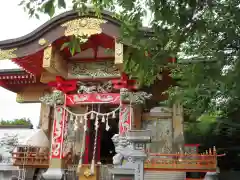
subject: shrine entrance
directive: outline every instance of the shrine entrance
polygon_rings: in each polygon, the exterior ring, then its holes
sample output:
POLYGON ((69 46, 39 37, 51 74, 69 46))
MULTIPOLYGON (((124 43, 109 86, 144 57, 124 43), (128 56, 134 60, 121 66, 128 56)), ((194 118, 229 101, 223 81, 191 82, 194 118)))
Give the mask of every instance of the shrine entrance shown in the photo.
POLYGON ((112 164, 112 159, 115 154, 115 147, 111 138, 116 134, 118 134, 119 130, 118 126, 119 120, 119 118, 114 118, 116 119, 111 119, 109 122, 109 130, 106 129, 106 125, 105 124, 101 124, 101 131, 100 135, 101 139, 100 148, 100 160, 101 164, 112 164))
MULTIPOLYGON (((101 119, 99 122, 99 127, 97 139, 97 151, 95 159, 96 163, 101 162, 101 164, 112 164, 112 159, 115 154, 115 147, 113 143, 112 138, 115 134, 118 134, 119 130, 118 126, 119 120, 119 116, 117 112, 114 117, 110 116, 107 120, 106 118, 104 123, 101 119)), ((94 121, 91 121, 91 124, 89 130, 89 150, 88 161, 91 162, 92 158, 92 153, 90 153, 94 151, 94 148, 95 136, 96 134, 94 121)), ((117 106, 111 105, 96 105, 95 110, 100 112, 101 113, 111 112, 113 110, 117 108, 117 106)))

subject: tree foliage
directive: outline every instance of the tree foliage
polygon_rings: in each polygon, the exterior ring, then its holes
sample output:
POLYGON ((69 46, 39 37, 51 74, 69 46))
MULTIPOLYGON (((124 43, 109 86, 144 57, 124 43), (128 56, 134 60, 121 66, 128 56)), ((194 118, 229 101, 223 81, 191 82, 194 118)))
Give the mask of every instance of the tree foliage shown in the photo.
POLYGON ((28 118, 19 118, 21 119, 6 120, 2 120, 0 121, 0 125, 22 125, 33 126, 30 119, 28 118))
POLYGON ((236 120, 240 105, 240 82, 238 78, 240 74, 239 48, 240 18, 240 2, 236 0, 149 0, 142 1, 138 0, 74 0, 70 1, 64 0, 43 0, 39 1, 27 0, 23 0, 21 4, 30 15, 38 17, 40 13, 45 13, 52 17, 55 13, 57 8, 66 8, 66 4, 71 4, 71 6, 81 14, 87 12, 87 4, 91 4, 97 15, 101 17, 101 10, 105 9, 114 12, 114 17, 122 21, 120 41, 126 42, 133 46, 127 50, 125 61, 125 70, 138 78, 139 82, 145 85, 149 85, 154 82, 161 68, 165 67, 169 57, 177 57, 179 63, 173 70, 172 77, 178 79, 178 86, 172 87, 168 90, 170 96, 170 100, 178 100, 182 102, 190 118, 194 120, 198 119, 203 113, 213 113, 218 112, 218 116, 224 117, 236 120), (146 37, 144 33, 137 30, 142 26, 143 19, 148 21, 153 31, 151 37, 146 37))

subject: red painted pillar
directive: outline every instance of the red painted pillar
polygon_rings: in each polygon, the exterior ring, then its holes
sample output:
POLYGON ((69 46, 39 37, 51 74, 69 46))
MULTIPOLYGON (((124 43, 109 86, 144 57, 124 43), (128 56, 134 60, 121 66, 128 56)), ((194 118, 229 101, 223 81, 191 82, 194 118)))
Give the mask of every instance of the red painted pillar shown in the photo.
MULTIPOLYGON (((63 151, 64 133, 65 127, 67 122, 66 121, 66 113, 65 109, 61 106, 57 106, 55 109, 55 113, 53 125, 52 141, 50 158, 51 160, 56 159, 58 159, 59 163, 60 163, 63 158, 63 151)), ((56 164, 52 164, 50 160, 50 167, 55 166, 56 166, 56 164)))

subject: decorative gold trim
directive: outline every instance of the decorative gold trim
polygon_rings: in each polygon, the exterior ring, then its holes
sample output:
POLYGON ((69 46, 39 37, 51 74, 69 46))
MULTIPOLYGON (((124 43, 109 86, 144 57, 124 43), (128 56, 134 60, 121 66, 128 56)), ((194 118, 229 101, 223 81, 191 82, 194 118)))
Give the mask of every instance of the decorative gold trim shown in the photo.
POLYGON ((114 62, 116 66, 117 66, 120 71, 123 71, 124 67, 123 69, 123 63, 124 59, 123 54, 124 52, 123 51, 124 47, 123 49, 123 44, 121 43, 116 42, 116 39, 115 41, 115 60, 114 62))
POLYGON ((10 59, 18 57, 17 56, 15 53, 15 51, 18 49, 16 48, 12 49, 10 49, 4 50, 0 49, 0 60, 6 59, 10 59))
POLYGON ((84 172, 84 176, 87 178, 92 175, 90 169, 88 167, 84 172))
POLYGON ((43 38, 41 38, 40 40, 39 38, 38 44, 42 46, 46 44, 47 42, 48 41, 43 38))
POLYGON ((53 58, 54 50, 52 46, 49 46, 45 49, 44 50, 43 62, 42 67, 48 71, 48 72, 53 73, 57 73, 56 70, 56 65, 55 58, 53 58))
POLYGON ((24 101, 24 98, 21 93, 17 93, 16 100, 16 102, 21 103, 25 102, 24 101))
POLYGON ((65 36, 69 36, 73 35, 80 36, 90 36, 94 34, 99 34, 103 31, 102 30, 100 26, 100 25, 107 22, 106 20, 94 18, 83 18, 79 19, 76 19, 65 23, 60 26, 65 27, 66 27, 65 32, 65 36))

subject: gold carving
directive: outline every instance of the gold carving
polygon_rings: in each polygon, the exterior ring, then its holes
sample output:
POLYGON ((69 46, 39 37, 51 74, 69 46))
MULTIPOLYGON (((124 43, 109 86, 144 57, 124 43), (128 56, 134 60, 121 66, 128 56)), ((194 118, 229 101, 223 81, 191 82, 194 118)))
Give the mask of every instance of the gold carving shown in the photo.
POLYGON ((15 58, 17 57, 15 53, 15 51, 18 49, 16 48, 12 49, 4 50, 0 49, 0 60, 6 59, 10 59, 15 58))
POLYGON ((47 42, 48 41, 43 38, 41 38, 40 40, 39 38, 38 44, 42 46, 46 44, 47 42))
POLYGON ((25 102, 24 101, 24 99, 21 93, 17 93, 16 100, 16 102, 21 103, 25 102))
POLYGON ((99 34, 103 31, 102 30, 100 26, 100 25, 107 22, 106 20, 94 18, 80 18, 82 19, 78 19, 72 20, 61 25, 62 27, 66 27, 65 34, 65 36, 78 35, 82 36, 87 35, 85 36, 90 36, 94 34, 99 34))
POLYGON ((40 82, 46 84, 44 83, 49 83, 51 81, 55 81, 56 80, 56 76, 54 74, 50 74, 52 73, 45 71, 47 72, 42 72, 40 79, 40 82))
POLYGON ((69 64, 68 77, 69 78, 80 78, 78 79, 87 78, 102 78, 119 77, 120 75, 120 73, 117 67, 115 66, 113 61, 104 61, 102 62, 97 62, 85 63, 87 62, 81 63, 75 63, 69 64))
POLYGON ((87 168, 84 172, 84 176, 88 178, 90 175, 91 177, 91 172, 89 168, 87 168))
POLYGON ((115 41, 115 65, 117 65, 120 70, 123 70, 123 44, 121 43, 119 43, 115 41))
POLYGON ((43 63, 42 67, 48 71, 52 73, 56 73, 55 63, 55 59, 51 57, 53 57, 53 50, 52 46, 50 46, 48 47, 44 50, 43 63))
POLYGON ((42 67, 48 71, 49 72, 55 75, 63 76, 65 79, 67 76, 67 64, 66 60, 62 57, 58 49, 54 48, 56 47, 48 46, 44 51, 43 63, 42 67))

